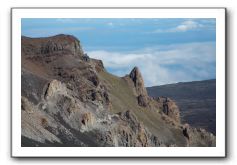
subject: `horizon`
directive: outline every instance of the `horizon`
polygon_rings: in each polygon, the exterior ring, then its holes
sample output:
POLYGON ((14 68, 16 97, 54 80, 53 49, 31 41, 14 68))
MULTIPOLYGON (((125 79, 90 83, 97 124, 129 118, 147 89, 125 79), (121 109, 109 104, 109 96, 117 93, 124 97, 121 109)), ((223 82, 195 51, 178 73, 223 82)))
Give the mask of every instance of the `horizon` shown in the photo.
POLYGON ((171 18, 163 19, 137 19, 132 18, 120 19, 97 19, 93 18, 89 19, 58 19, 54 18, 50 19, 32 19, 26 18, 22 20, 22 35, 33 38, 53 36, 59 34, 65 34, 72 35, 79 39, 84 52, 88 54, 92 58, 96 58, 102 60, 107 71, 117 76, 124 76, 130 72, 134 66, 138 66, 143 76, 146 88, 147 87, 183 82, 200 81, 212 79, 216 79, 216 19, 187 19, 181 18, 175 19, 171 18))
POLYGON ((214 80, 213 81, 215 80, 216 82, 216 79, 204 79, 204 80, 190 81, 179 82, 166 84, 158 85, 151 86, 147 86, 144 88, 149 88, 153 87, 162 86, 170 85, 184 83, 190 83, 197 82, 210 81, 214 80))

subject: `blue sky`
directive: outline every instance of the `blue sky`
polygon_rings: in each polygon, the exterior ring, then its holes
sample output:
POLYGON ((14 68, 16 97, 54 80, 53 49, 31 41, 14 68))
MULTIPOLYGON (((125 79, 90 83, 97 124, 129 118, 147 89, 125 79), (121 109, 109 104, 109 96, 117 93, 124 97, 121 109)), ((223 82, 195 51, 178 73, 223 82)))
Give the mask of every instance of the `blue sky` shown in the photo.
POLYGON ((76 36, 81 42, 83 49, 90 57, 102 59, 107 70, 115 75, 122 76, 129 73, 134 66, 138 66, 143 74, 146 86, 151 86, 171 83, 200 80, 211 79, 216 78, 216 20, 211 18, 207 19, 191 19, 187 18, 179 19, 138 19, 134 18, 108 19, 95 19, 91 18, 77 19, 64 19, 60 18, 50 19, 28 19, 22 19, 22 35, 30 37, 44 37, 59 34, 68 34, 76 36))

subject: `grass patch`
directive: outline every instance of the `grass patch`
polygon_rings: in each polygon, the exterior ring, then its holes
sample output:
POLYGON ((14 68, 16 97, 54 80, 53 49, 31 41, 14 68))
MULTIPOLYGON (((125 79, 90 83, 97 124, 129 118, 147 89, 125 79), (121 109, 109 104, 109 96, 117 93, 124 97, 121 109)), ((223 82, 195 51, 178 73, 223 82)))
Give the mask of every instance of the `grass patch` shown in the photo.
POLYGON ((150 110, 149 108, 145 108, 138 105, 136 96, 133 94, 133 90, 132 89, 124 79, 102 71, 99 75, 101 80, 105 82, 106 83, 109 90, 109 95, 111 100, 112 108, 112 112, 115 113, 122 112, 128 110, 132 111, 137 117, 139 121, 143 123, 149 130, 151 133, 159 137, 162 141, 167 142, 175 142, 178 138, 178 144, 183 145, 181 144, 185 142, 181 139, 184 139, 179 129, 175 129, 164 122, 161 118, 161 116, 159 112, 160 110, 158 109, 155 111, 150 110))

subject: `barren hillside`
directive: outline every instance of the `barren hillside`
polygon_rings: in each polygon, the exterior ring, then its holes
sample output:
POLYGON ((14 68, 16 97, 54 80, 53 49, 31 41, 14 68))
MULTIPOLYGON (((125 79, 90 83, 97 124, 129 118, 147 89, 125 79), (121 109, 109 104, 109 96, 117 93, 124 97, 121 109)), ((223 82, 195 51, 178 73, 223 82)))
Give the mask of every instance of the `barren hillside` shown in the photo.
POLYGON ((118 77, 111 74, 106 71, 101 60, 97 59, 91 59, 88 55, 84 53, 79 40, 72 36, 60 34, 56 36, 45 38, 34 38, 22 37, 22 53, 21 51, 22 64, 21 77, 22 81, 21 114, 22 121, 21 125, 22 129, 22 146, 119 146, 123 147, 144 146, 151 146, 155 147, 168 146, 215 146, 215 136, 203 129, 197 129, 190 126, 186 123, 180 122, 180 114, 179 109, 175 102, 166 97, 152 98, 148 96, 139 68, 135 67, 132 71, 123 77, 118 77))

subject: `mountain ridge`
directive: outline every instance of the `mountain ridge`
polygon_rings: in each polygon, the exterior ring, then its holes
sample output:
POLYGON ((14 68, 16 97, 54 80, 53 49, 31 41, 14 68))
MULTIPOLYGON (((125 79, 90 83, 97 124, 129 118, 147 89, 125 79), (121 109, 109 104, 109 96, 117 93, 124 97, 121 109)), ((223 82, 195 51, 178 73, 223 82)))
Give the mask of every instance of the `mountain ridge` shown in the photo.
POLYGON ((215 78, 211 78, 211 79, 196 80, 190 81, 183 81, 171 83, 159 85, 146 86, 146 88, 149 88, 159 86, 163 86, 170 85, 179 84, 192 83, 196 83, 206 81, 212 81, 217 80, 215 78))
POLYGON ((122 147, 147 146, 215 146, 215 136, 202 129, 196 129, 181 123, 180 124, 179 109, 175 102, 170 99, 163 97, 155 99, 148 96, 143 80, 142 76, 138 68, 134 67, 130 74, 120 77, 115 76, 107 72, 101 60, 93 59, 83 52, 82 47, 79 40, 74 37, 67 35, 58 35, 51 37, 34 39, 30 38, 22 37, 22 49, 21 53, 22 63, 22 95, 21 100, 22 104, 21 108, 22 128, 22 146, 124 146, 122 147))

